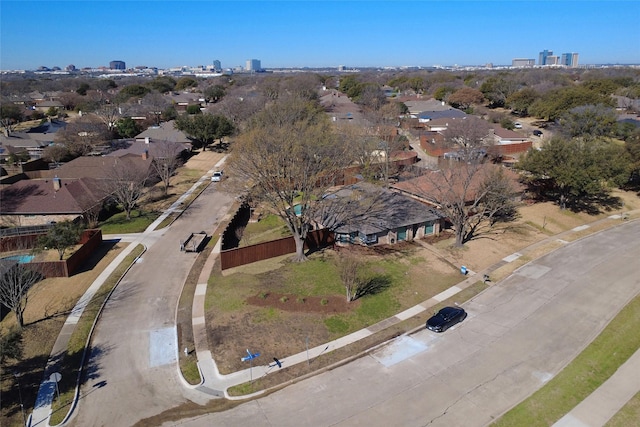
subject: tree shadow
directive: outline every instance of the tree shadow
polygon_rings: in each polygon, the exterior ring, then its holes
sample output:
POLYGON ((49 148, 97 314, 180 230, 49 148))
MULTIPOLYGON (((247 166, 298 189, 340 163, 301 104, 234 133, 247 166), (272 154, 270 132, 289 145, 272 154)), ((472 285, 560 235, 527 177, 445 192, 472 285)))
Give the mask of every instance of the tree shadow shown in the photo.
POLYGON ((384 275, 382 276, 375 276, 364 281, 359 285, 354 296, 354 300, 358 299, 367 295, 374 295, 382 292, 391 286, 391 277, 384 275))
MULTIPOLYGON (((572 197, 566 201, 566 208, 575 213, 582 212, 591 215, 596 215, 602 213, 603 211, 608 212, 622 208, 622 199, 612 195, 605 190, 595 194, 582 194, 572 197)), ((537 202, 551 202, 560 205, 561 195, 550 181, 535 181, 527 184, 528 191, 531 199, 537 202)))
POLYGON ((584 212, 590 215, 597 215, 603 212, 603 211, 608 212, 622 208, 623 204, 622 199, 616 196, 613 196, 605 192, 599 194, 588 196, 578 197, 567 203, 567 208, 574 212, 584 212))
POLYGON ((109 251, 111 251, 117 245, 118 241, 112 240, 103 240, 103 241, 94 252, 78 269, 74 274, 75 275, 85 272, 93 270, 109 251))
POLYGON ((8 212, 13 212, 19 210, 23 203, 30 198, 46 196, 46 192, 38 185, 32 183, 28 183, 24 185, 19 184, 15 186, 4 189, 2 193, 2 199, 3 211, 8 212))
POLYGON ((39 387, 43 377, 43 371, 48 359, 48 355, 40 355, 38 356, 16 361, 12 363, 5 361, 3 365, 1 380, 3 384, 2 403, 2 417, 18 419, 17 417, 22 417, 21 412, 21 403, 26 414, 30 413, 35 404, 39 387))

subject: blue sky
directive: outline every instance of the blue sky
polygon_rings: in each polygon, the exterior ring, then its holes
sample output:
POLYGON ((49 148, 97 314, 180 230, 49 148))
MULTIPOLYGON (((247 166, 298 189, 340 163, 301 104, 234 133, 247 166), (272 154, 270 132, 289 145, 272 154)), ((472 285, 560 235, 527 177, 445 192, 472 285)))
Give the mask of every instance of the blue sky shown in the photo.
POLYGON ((495 65, 510 65, 513 58, 538 58, 538 52, 548 48, 558 55, 568 52, 579 52, 581 64, 612 63, 640 63, 640 0, 617 1, 466 1, 452 0, 418 1, 178 1, 13 1, 1 0, 0 5, 0 69, 34 69, 41 65, 65 67, 73 63, 77 68, 107 65, 112 60, 124 60, 128 67, 143 65, 163 68, 185 65, 209 65, 218 58, 224 67, 244 66, 247 58, 261 59, 263 67, 384 66, 480 65, 491 62, 495 65))

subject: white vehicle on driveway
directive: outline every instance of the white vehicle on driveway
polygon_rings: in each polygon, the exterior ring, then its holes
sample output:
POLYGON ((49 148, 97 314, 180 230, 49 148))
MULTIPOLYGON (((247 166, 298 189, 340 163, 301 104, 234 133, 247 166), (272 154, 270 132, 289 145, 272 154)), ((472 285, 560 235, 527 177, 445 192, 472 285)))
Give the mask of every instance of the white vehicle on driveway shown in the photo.
POLYGON ((222 179, 223 175, 223 171, 221 170, 213 172, 213 173, 211 177, 211 181, 214 182, 220 182, 222 179))

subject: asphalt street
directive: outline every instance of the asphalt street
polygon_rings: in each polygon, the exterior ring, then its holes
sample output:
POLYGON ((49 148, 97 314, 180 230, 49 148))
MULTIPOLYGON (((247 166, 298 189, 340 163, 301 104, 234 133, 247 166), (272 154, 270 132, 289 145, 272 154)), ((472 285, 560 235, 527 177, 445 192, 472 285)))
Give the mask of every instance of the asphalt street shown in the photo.
POLYGON ((177 368, 176 308, 182 287, 198 253, 180 252, 180 242, 192 232, 207 231, 210 235, 226 215, 234 199, 232 195, 218 191, 216 184, 211 184, 170 227, 150 233, 148 249, 126 275, 106 305, 94 335, 92 349, 88 366, 88 377, 81 390, 78 406, 69 425, 82 426, 130 426, 138 421, 190 400, 202 404, 211 398, 184 386, 177 368))
POLYGON ((466 320, 443 334, 437 334, 424 330, 358 360, 224 412, 165 424, 185 426, 233 426, 256 425, 285 426, 458 426, 485 426, 546 383, 589 344, 628 301, 640 292, 640 277, 637 273, 636 263, 640 252, 640 222, 629 222, 608 231, 596 234, 565 246, 523 267, 462 306, 470 313, 466 320))

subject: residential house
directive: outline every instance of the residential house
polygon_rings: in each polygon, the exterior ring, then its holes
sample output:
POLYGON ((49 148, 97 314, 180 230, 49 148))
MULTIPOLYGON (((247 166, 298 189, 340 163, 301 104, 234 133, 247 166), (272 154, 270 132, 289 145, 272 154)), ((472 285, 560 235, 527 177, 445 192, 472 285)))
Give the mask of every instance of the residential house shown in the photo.
POLYGON ((26 151, 31 159, 38 159, 42 157, 43 150, 48 146, 54 143, 55 133, 67 126, 64 121, 52 120, 44 123, 27 131, 16 132, 0 134, 0 159, 5 160, 12 153, 22 152, 26 151))
POLYGON ((404 104, 408 107, 410 115, 416 116, 421 113, 427 111, 444 111, 452 108, 443 101, 439 101, 433 98, 425 100, 420 99, 404 100, 404 104))
POLYGON ((187 153, 191 150, 191 144, 182 142, 163 140, 156 140, 146 137, 145 140, 123 140, 119 142, 120 148, 104 155, 107 157, 139 157, 144 159, 165 158, 169 153, 176 157, 186 157, 187 153))
MULTIPOLYGON (((442 199, 449 193, 464 195, 466 199, 465 204, 473 204, 478 196, 478 191, 482 186, 486 174, 479 171, 472 176, 472 181, 468 183, 463 179, 458 180, 445 178, 443 170, 437 171, 429 171, 420 176, 402 181, 392 185, 391 189, 439 209, 442 199)), ((510 181, 514 192, 513 196, 519 199, 525 188, 520 182, 520 176, 515 172, 500 165, 486 163, 479 166, 487 170, 499 168, 503 168, 503 172, 510 181)))
POLYGON ((444 119, 459 119, 464 118, 468 115, 459 109, 450 108, 446 110, 434 111, 424 111, 418 114, 417 117, 419 123, 425 123, 429 122, 433 120, 444 119))
POLYGON ((40 171, 40 177, 52 179, 56 177, 63 179, 77 179, 84 178, 107 179, 112 175, 113 171, 121 165, 126 168, 146 171, 152 175, 152 170, 151 166, 152 160, 149 156, 139 155, 125 155, 121 157, 115 156, 82 156, 64 164, 57 168, 52 170, 40 171))
POLYGON ((0 189, 0 226, 15 227, 42 225, 69 220, 74 220, 99 212, 102 207, 103 202, 108 196, 97 179, 91 178, 65 179, 55 178, 47 179, 22 180, 0 189))
POLYGON ((152 126, 147 129, 136 136, 135 139, 137 142, 162 141, 166 141, 175 142, 183 144, 191 144, 191 140, 187 137, 185 133, 175 128, 175 120, 161 123, 157 126, 152 126))
POLYGON ((54 108, 60 111, 63 110, 64 106, 60 101, 52 100, 42 100, 44 101, 37 102, 35 106, 35 109, 45 113, 51 108, 54 108))
POLYGON ((186 111, 187 107, 191 105, 198 105, 200 108, 206 102, 202 94, 200 93, 180 92, 182 93, 173 93, 166 96, 175 106, 178 111, 186 111))
POLYGON ((499 126, 490 130, 486 139, 488 147, 488 151, 495 157, 501 157, 517 155, 521 154, 529 150, 533 144, 529 138, 511 130, 507 130, 499 126))
POLYGON ((444 225, 443 215, 436 209, 404 195, 371 184, 357 183, 340 189, 326 196, 323 203, 333 204, 340 207, 325 210, 327 216, 317 219, 318 228, 330 228, 334 231, 336 244, 341 245, 358 244, 367 246, 385 244, 394 244, 398 242, 419 239, 426 236, 438 234, 444 225))

